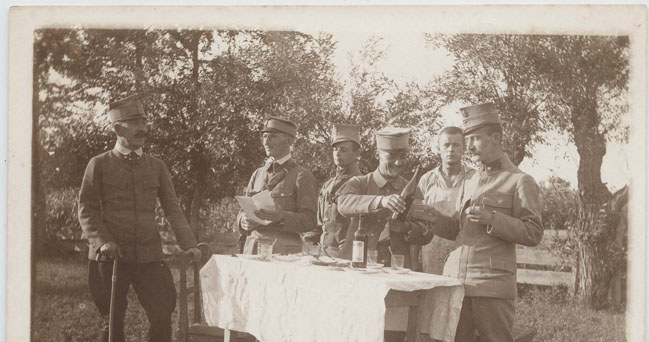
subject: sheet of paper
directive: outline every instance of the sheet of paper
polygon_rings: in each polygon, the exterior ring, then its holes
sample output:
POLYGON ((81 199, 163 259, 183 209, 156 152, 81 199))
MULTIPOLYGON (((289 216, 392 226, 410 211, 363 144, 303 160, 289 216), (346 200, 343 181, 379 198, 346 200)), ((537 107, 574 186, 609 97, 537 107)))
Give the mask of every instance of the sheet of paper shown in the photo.
POLYGON ((261 219, 255 215, 254 211, 258 208, 256 202, 252 197, 242 196, 235 196, 235 198, 238 202, 241 207, 245 212, 248 219, 263 225, 267 225, 271 223, 271 221, 261 219))
POLYGON ((261 192, 260 192, 253 196, 252 197, 253 200, 257 207, 268 211, 275 211, 276 209, 274 201, 269 190, 265 190, 261 192))

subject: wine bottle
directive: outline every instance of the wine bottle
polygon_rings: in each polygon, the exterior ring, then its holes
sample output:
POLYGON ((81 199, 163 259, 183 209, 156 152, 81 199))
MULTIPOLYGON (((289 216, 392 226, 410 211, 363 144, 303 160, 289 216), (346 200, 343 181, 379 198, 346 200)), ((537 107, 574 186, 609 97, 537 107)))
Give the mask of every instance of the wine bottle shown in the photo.
POLYGON ((362 215, 359 215, 358 218, 359 223, 359 227, 354 235, 352 255, 352 267, 357 268, 366 268, 367 264, 368 242, 368 236, 363 224, 362 215))
POLYGON ((405 220, 412 206, 414 200, 414 196, 421 173, 422 168, 418 166, 415 171, 415 172, 410 180, 402 190, 401 195, 406 203, 406 210, 401 213, 396 213, 396 212, 392 214, 392 220, 395 221, 405 222, 405 220))

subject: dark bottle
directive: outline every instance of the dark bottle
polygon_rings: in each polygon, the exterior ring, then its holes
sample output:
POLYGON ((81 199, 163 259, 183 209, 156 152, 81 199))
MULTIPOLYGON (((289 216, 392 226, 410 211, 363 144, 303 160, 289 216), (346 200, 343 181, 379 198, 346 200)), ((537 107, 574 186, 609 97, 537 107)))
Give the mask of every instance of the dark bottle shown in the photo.
POLYGON ((359 223, 359 227, 356 231, 354 235, 352 255, 352 267, 357 268, 366 268, 367 264, 368 244, 368 236, 363 224, 362 215, 358 216, 359 223))
POLYGON ((415 171, 415 172, 410 180, 403 189, 401 193, 402 197, 406 203, 406 210, 401 213, 392 213, 392 220, 395 221, 405 222, 405 220, 412 206, 414 200, 414 196, 421 173, 422 168, 418 166, 415 171))

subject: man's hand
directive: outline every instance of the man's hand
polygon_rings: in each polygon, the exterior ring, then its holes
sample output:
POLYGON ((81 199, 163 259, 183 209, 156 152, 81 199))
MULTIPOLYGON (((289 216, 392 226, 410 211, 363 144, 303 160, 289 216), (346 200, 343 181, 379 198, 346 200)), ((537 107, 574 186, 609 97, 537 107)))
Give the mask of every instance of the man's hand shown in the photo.
POLYGON ((275 223, 282 220, 283 219, 285 215, 283 211, 272 211, 261 209, 255 210, 255 215, 263 220, 267 220, 272 222, 275 223))
POLYGON ((410 210, 408 217, 413 219, 426 221, 432 223, 436 223, 439 217, 440 213, 432 206, 425 204, 420 201, 415 201, 410 210))
POLYGON ((389 220, 387 223, 389 230, 393 232, 402 233, 406 234, 407 233, 411 230, 411 224, 408 222, 402 222, 389 220))
POLYGON ((404 212, 406 209, 406 204, 404 200, 401 196, 397 194, 392 194, 394 195, 384 196, 381 198, 380 205, 383 208, 387 208, 393 212, 400 213, 404 212))
POLYGON ((259 225, 259 224, 253 221, 247 219, 247 217, 244 213, 242 216, 241 223, 241 228, 247 231, 253 230, 257 228, 259 225))
POLYGON ((112 241, 109 241, 100 246, 99 251, 100 255, 104 257, 112 259, 116 259, 118 257, 122 257, 122 256, 121 252, 117 243, 112 241))
POLYGON ((185 252, 186 255, 191 255, 192 259, 194 263, 197 263, 201 261, 202 254, 199 248, 195 247, 194 247, 187 249, 185 252))
POLYGON ((312 231, 302 234, 302 240, 305 242, 314 243, 318 243, 320 239, 320 234, 316 232, 312 231))
POLYGON ((470 206, 465 211, 467 218, 471 221, 483 225, 488 225, 492 224, 495 215, 493 212, 489 211, 482 207, 478 207, 470 206))

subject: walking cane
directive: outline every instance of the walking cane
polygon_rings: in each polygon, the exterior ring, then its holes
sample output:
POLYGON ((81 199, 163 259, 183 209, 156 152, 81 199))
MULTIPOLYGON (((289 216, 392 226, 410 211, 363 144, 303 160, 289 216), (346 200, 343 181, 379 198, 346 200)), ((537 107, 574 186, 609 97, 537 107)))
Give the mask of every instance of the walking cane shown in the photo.
POLYGON ((118 262, 118 258, 116 256, 113 261, 112 275, 111 290, 110 304, 109 315, 109 327, 108 338, 109 342, 114 342, 115 337, 114 330, 114 314, 115 298, 117 283, 118 262))

